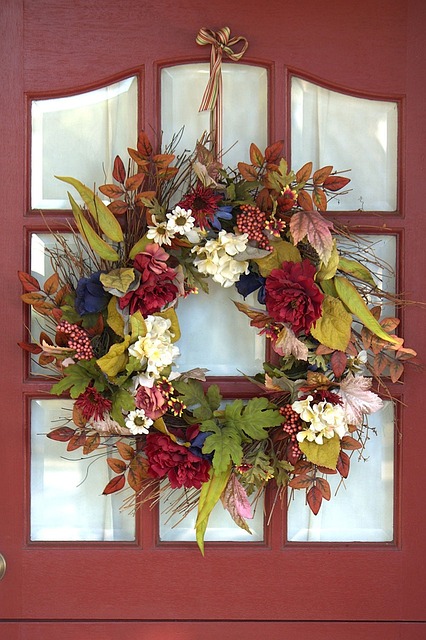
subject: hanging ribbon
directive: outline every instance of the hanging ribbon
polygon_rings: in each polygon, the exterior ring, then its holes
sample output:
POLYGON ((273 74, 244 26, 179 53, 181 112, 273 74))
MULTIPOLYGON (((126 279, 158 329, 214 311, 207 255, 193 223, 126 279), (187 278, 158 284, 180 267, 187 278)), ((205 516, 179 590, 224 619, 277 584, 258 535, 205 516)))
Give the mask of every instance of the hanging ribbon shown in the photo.
POLYGON ((214 145, 217 156, 220 153, 222 140, 222 79, 221 66, 223 54, 233 61, 239 61, 247 50, 248 46, 248 41, 242 36, 231 38, 229 27, 224 27, 216 32, 205 28, 201 28, 198 33, 196 39, 197 44, 204 45, 211 45, 210 70, 210 77, 203 96, 199 111, 211 110, 211 130, 214 137, 214 145), (238 52, 232 50, 238 43, 242 43, 242 49, 238 52))

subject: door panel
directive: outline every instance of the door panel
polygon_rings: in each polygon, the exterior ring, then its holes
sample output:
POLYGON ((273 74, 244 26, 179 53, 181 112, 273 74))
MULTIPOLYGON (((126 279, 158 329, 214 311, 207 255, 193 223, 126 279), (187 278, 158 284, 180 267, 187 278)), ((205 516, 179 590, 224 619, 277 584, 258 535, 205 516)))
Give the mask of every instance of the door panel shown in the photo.
MULTIPOLYGON (((400 431, 400 471, 396 485, 396 542, 386 543, 285 543, 286 517, 277 510, 264 542, 239 544, 211 543, 204 559, 192 543, 158 542, 158 527, 151 511, 141 510, 136 542, 30 543, 28 534, 29 494, 29 435, 23 428, 25 416, 23 398, 39 397, 40 382, 26 377, 27 365, 16 344, 23 339, 17 270, 28 264, 24 229, 43 231, 42 220, 29 212, 28 132, 30 114, 25 112, 25 96, 38 95, 47 97, 87 88, 143 68, 143 113, 138 114, 141 127, 159 129, 160 68, 177 61, 206 62, 210 54, 194 42, 199 27, 219 28, 230 23, 233 34, 246 36, 250 45, 244 61, 263 63, 270 71, 270 141, 290 138, 288 104, 290 69, 349 91, 394 97, 401 101, 401 152, 397 163, 401 186, 400 209, 381 218, 358 214, 355 221, 363 228, 396 229, 404 268, 399 271, 398 289, 409 293, 410 299, 425 299, 421 275, 426 272, 425 226, 420 187, 424 179, 425 102, 424 55, 425 6, 421 0, 361 1, 340 11, 306 0, 303 12, 291 12, 276 0, 265 8, 249 0, 243 10, 222 0, 203 7, 202 26, 198 2, 174 3, 169 0, 146 9, 133 3, 77 2, 72 6, 66 0, 4 0, 0 9, 3 89, 0 93, 1 174, 3 182, 1 251, 2 263, 2 389, 3 407, 1 483, 3 516, 0 520, 0 550, 8 560, 8 570, 0 586, 2 617, 0 638, 63 638, 108 637, 128 631, 144 638, 238 638, 311 637, 420 638, 424 632, 424 533, 426 525, 422 500, 419 419, 425 373, 410 370, 404 377, 400 431)), ((410 306, 403 314, 405 340, 425 355, 424 310, 410 306)), ((62 222, 61 214, 51 214, 52 225, 62 222)), ((342 221, 351 215, 340 213, 342 221)))

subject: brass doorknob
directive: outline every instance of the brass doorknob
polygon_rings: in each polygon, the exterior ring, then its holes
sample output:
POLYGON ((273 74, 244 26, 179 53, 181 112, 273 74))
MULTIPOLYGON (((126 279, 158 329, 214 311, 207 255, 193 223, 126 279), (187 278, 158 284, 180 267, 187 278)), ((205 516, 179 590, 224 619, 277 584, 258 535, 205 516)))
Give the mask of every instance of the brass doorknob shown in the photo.
POLYGON ((0 580, 2 580, 6 572, 6 561, 3 555, 0 552, 0 580))

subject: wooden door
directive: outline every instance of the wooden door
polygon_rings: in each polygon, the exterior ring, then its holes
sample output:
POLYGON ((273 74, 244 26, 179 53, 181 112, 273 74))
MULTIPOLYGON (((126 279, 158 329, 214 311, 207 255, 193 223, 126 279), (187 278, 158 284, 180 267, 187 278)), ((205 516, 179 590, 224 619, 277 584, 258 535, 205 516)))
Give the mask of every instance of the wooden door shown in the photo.
MULTIPOLYGON (((158 125, 158 70, 164 63, 207 60, 209 53, 194 44, 200 26, 216 29, 229 24, 233 33, 248 38, 247 62, 264 64, 270 76, 270 140, 289 139, 288 78, 292 70, 356 94, 396 98, 401 106, 398 208, 385 222, 399 237, 400 287, 412 299, 425 299, 422 275, 426 272, 424 244, 426 225, 422 202, 425 163, 424 159, 426 83, 424 79, 426 10, 422 0, 361 0, 356 3, 322 3, 306 0, 304 4, 216 2, 209 5, 194 2, 129 3, 52 0, 3 0, 0 11, 2 58, 0 104, 2 200, 1 212, 2 308, 2 414, 0 550, 7 560, 7 572, 1 584, 1 639, 108 638, 129 635, 139 638, 298 638, 423 638, 425 633, 425 515, 422 486, 422 410, 424 373, 410 371, 405 374, 395 497, 396 509, 395 541, 391 543, 349 543, 289 544, 285 538, 285 518, 276 512, 264 545, 213 545, 204 559, 195 546, 157 545, 154 515, 142 509, 139 540, 134 544, 32 543, 28 541, 28 438, 24 400, 40 393, 44 384, 28 376, 25 358, 16 345, 22 338, 22 311, 17 273, 28 261, 25 242, 28 230, 41 227, 41 218, 28 212, 29 169, 28 152, 29 126, 26 95, 57 95, 86 88, 136 69, 141 72, 143 100, 142 126, 158 125)), ((406 341, 425 354, 424 309, 410 306, 403 314, 406 341)), ((355 223, 364 226, 371 221, 360 212, 355 223)))

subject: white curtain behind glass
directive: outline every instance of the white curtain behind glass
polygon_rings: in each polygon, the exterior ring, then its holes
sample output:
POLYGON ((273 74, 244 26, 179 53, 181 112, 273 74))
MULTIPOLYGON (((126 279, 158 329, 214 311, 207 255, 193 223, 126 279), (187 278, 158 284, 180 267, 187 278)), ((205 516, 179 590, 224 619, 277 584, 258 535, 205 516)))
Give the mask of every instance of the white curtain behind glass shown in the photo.
POLYGON ((393 211, 396 209, 398 112, 396 102, 364 99, 329 90, 294 76, 291 83, 291 164, 293 169, 297 170, 310 160, 314 163, 314 170, 330 164, 338 171, 352 170, 343 174, 351 179, 349 195, 338 196, 329 203, 329 210, 393 211))

